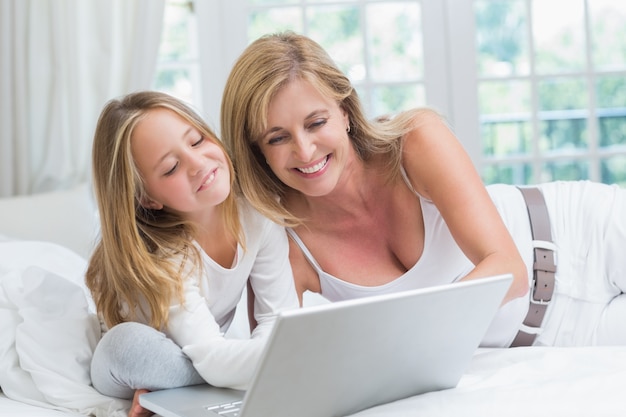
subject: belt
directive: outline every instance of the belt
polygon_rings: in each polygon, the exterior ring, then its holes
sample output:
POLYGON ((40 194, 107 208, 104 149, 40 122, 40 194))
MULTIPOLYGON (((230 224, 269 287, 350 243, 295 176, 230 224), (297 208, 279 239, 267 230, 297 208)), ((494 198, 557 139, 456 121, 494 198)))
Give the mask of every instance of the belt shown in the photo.
POLYGON ((554 290, 556 266, 555 261, 555 246, 552 241, 549 216, 543 195, 537 187, 518 187, 522 193, 526 203, 531 227, 534 251, 533 276, 529 297, 529 310, 518 333, 512 343, 511 347, 532 345, 536 338, 541 332, 541 325, 554 290))

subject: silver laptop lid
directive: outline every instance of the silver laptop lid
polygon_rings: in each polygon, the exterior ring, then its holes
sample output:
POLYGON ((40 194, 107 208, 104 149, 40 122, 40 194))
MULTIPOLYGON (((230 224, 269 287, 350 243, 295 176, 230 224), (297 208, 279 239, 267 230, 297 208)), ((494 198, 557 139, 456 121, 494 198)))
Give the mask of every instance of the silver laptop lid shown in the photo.
POLYGON ((254 379, 245 399, 241 417, 264 416, 307 417, 344 416, 372 406, 426 392, 454 387, 467 367, 512 281, 512 275, 499 276, 404 292, 339 302, 284 312, 278 318, 254 379))
MULTIPOLYGON (((245 394, 244 405, 238 417, 316 417, 345 416, 370 407, 426 392, 454 387, 466 369, 512 281, 512 276, 508 274, 434 287, 333 303, 282 312, 278 317, 250 387, 245 394)), ((205 408, 212 404, 241 399, 243 392, 201 385, 147 393, 140 397, 140 404, 165 417, 188 417, 215 416, 205 408)))

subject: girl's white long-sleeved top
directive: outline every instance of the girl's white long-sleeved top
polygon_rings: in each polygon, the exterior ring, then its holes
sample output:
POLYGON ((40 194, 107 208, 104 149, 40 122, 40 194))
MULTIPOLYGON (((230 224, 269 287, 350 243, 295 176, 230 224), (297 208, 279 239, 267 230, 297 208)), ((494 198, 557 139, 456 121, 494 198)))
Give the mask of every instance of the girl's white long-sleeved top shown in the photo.
POLYGON ((288 241, 284 228, 270 221, 245 204, 240 204, 240 209, 246 249, 239 247, 232 268, 224 268, 202 251, 203 265, 202 276, 192 275, 184 283, 184 304, 172 303, 169 312, 169 324, 165 334, 181 347, 183 351, 192 361, 199 374, 211 385, 246 390, 259 360, 267 338, 279 311, 299 307, 288 255, 288 241), (248 339, 228 339, 223 336, 230 324, 249 279, 255 295, 254 316, 258 324, 248 339))

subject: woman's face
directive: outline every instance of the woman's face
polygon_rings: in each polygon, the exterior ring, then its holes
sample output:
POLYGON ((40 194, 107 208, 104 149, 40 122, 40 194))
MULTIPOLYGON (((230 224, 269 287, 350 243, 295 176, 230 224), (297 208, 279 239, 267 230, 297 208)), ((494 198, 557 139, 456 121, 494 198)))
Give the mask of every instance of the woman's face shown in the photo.
POLYGON ((136 125, 131 140, 131 149, 134 161, 143 179, 145 188, 149 198, 141 204, 150 209, 165 209, 175 212, 188 219, 196 218, 207 210, 223 202, 230 192, 230 172, 225 154, 212 138, 205 137, 195 128, 171 110, 165 109, 153 109, 136 125))
POLYGON ((275 96, 269 106, 267 120, 267 129, 258 141, 260 148, 274 174, 286 185, 308 196, 324 196, 334 190, 346 166, 356 157, 347 133, 348 117, 335 101, 324 96, 308 81, 298 79, 291 82, 282 88, 275 96))

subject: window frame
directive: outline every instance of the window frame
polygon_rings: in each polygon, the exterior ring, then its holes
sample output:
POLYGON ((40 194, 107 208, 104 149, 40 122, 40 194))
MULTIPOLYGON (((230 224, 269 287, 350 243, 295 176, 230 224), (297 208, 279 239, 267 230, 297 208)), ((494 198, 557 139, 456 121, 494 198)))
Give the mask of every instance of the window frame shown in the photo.
MULTIPOLYGON (((480 80, 477 68, 474 0, 414 0, 421 4, 424 51, 424 74, 423 83, 428 104, 443 114, 470 156, 480 173, 492 159, 483 155, 478 90, 480 80)), ((246 0, 231 0, 227 2, 208 2, 200 0, 192 0, 198 13, 200 44, 200 53, 202 85, 202 99, 205 114, 218 130, 221 97, 230 68, 247 45, 247 23, 250 10, 246 0)), ((598 122, 596 116, 594 84, 596 73, 592 71, 588 58, 586 68, 581 75, 587 78, 590 101, 586 121, 589 132, 589 144, 582 157, 590 164, 589 179, 600 181, 600 159, 607 153, 598 149, 598 122)), ((542 179, 537 177, 542 164, 555 158, 541 153, 539 146, 541 115, 539 111, 537 85, 541 77, 531 72, 528 77, 532 86, 531 94, 533 106, 531 117, 533 151, 527 156, 504 158, 503 162, 527 161, 532 165, 533 175, 529 182, 538 182, 542 179)), ((588 57, 591 50, 589 13, 586 7, 585 23, 586 52, 588 57)), ((344 0, 324 4, 346 4, 344 0)), ((533 0, 525 0, 529 9, 533 0)), ((302 7, 304 2, 290 3, 302 7)), ((364 0, 354 0, 358 4, 364 0)), ((615 154, 624 155, 618 150, 615 154)))

